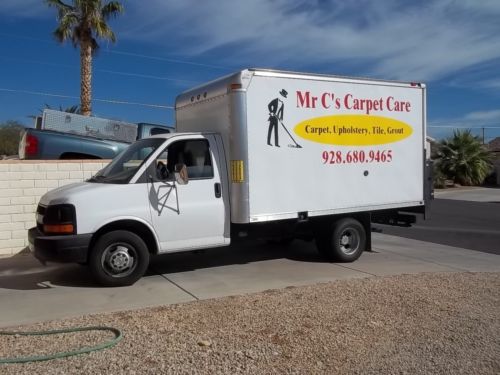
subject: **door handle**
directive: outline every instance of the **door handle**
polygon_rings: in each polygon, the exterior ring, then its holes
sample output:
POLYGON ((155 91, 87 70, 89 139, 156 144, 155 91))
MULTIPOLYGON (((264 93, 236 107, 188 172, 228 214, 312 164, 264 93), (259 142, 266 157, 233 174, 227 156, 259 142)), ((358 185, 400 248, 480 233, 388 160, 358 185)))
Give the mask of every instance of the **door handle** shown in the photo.
POLYGON ((214 186, 215 196, 216 198, 220 198, 221 196, 221 184, 219 183, 215 183, 214 186))

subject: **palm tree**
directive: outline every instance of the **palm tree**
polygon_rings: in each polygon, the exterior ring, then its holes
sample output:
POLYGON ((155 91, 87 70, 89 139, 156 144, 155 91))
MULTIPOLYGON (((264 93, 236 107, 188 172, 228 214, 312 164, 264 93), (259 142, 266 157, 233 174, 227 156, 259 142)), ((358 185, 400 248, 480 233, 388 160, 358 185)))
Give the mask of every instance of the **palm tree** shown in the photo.
POLYGON ((460 131, 460 130, 454 131, 453 136, 441 141, 438 150, 436 163, 439 170, 448 178, 462 185, 472 185, 481 184, 487 176, 492 171, 492 153, 483 146, 479 138, 471 134, 471 130, 460 131))
MULTIPOLYGON (((58 110, 61 112, 63 112, 75 114, 81 114, 81 111, 79 105, 73 105, 69 107, 63 108, 62 105, 60 105, 58 110)), ((48 104, 45 104, 45 109, 54 109, 53 107, 48 104)), ((43 113, 43 109, 40 109, 40 112, 43 113)))
POLYGON ((103 5, 103 1, 99 0, 72 0, 72 5, 67 4, 60 0, 44 0, 49 7, 53 7, 57 9, 58 14, 57 18, 59 23, 53 34, 58 41, 62 43, 67 40, 70 39, 75 47, 80 46, 81 80, 81 114, 88 116, 91 114, 91 90, 92 68, 92 57, 98 48, 97 38, 106 39, 115 42, 116 38, 115 35, 107 23, 110 18, 118 16, 119 13, 123 12, 123 6, 117 1, 110 1, 103 5))

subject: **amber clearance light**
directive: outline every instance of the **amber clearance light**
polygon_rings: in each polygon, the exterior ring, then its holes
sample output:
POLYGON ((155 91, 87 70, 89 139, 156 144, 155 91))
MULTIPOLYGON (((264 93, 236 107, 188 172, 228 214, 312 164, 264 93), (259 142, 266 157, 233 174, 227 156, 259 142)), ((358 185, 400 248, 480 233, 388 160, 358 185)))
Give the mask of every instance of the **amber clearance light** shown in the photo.
POLYGON ((53 225, 45 224, 43 228, 44 233, 59 234, 71 234, 74 232, 74 228, 73 224, 57 224, 53 225))
POLYGON ((242 84, 237 83, 233 83, 229 85, 229 89, 231 90, 235 90, 242 89, 242 84))

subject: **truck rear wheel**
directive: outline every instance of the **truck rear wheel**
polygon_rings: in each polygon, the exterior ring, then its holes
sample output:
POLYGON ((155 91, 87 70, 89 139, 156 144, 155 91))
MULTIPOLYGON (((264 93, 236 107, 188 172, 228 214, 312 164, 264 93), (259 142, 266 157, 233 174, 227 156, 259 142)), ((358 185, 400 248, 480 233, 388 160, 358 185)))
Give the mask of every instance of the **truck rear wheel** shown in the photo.
POLYGON ((330 261, 352 262, 359 258, 366 246, 366 233, 362 224, 357 220, 350 218, 343 218, 324 228, 321 232, 317 234, 316 239, 317 247, 320 253, 330 261))
POLYGON ((102 235, 96 242, 91 252, 89 260, 89 266, 92 273, 95 278, 101 285, 111 287, 124 286, 131 285, 143 276, 149 264, 149 253, 146 245, 142 239, 132 232, 121 230, 117 230, 102 235))

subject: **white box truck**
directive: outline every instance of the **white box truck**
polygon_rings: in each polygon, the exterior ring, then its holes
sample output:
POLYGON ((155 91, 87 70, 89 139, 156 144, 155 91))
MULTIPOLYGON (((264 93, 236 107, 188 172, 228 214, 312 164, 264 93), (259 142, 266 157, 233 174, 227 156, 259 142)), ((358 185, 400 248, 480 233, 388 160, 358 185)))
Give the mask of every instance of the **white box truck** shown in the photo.
POLYGON ((148 265, 149 255, 224 246, 236 241, 255 237, 280 239, 284 242, 297 238, 315 240, 319 251, 329 260, 348 262, 356 260, 363 251, 371 248, 371 221, 405 223, 413 221, 413 213, 424 213, 430 193, 425 151, 425 86, 420 84, 252 69, 247 69, 182 93, 176 100, 176 133, 159 135, 137 141, 88 181, 58 188, 42 196, 37 209, 37 226, 29 230, 29 244, 36 257, 43 261, 68 261, 88 264, 96 279, 105 286, 131 285, 142 276, 148 265))

